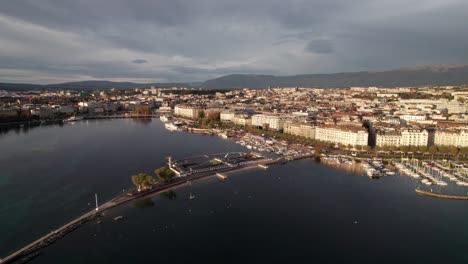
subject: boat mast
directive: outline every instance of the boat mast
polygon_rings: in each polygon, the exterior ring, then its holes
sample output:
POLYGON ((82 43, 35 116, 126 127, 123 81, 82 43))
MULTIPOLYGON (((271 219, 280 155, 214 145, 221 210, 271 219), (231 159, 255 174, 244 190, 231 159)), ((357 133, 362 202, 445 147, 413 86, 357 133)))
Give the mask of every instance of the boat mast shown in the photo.
POLYGON ((96 209, 94 210, 98 211, 99 209, 97 195, 97 193, 95 193, 95 195, 96 209))

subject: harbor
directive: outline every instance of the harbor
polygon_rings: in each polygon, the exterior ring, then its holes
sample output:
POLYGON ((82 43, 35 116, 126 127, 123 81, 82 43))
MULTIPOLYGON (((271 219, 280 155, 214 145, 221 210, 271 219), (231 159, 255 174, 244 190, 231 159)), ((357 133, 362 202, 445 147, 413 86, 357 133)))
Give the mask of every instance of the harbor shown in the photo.
POLYGON ((361 163, 366 172, 366 173, 368 177, 373 179, 377 179, 384 176, 391 176, 395 175, 395 172, 385 167, 383 161, 380 159, 370 159, 361 163))
POLYGON ((430 185, 447 186, 449 181, 459 186, 468 186, 468 170, 464 165, 456 163, 452 163, 449 161, 432 161, 404 158, 400 161, 395 163, 396 168, 403 174, 419 180, 423 185, 430 185))

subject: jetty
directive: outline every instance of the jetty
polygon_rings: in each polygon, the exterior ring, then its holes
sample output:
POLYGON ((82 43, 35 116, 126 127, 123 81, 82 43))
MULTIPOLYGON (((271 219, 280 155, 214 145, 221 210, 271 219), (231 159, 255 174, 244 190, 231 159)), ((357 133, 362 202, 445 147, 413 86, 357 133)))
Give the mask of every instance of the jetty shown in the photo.
POLYGON ((456 200, 468 200, 468 196, 449 195, 437 193, 426 191, 416 188, 415 191, 417 194, 422 195, 429 196, 437 198, 447 199, 456 200))
POLYGON ((227 176, 221 173, 216 173, 216 176, 221 179, 223 180, 227 179, 227 176))
POLYGON ((120 195, 103 204, 98 206, 96 195, 96 209, 88 212, 69 222, 18 250, 0 260, 1 264, 20 262, 18 263, 25 263, 38 255, 39 250, 53 243, 67 234, 89 221, 98 217, 103 216, 102 212, 136 199, 147 197, 164 192, 177 187, 189 184, 195 180, 216 176, 222 179, 228 178, 224 173, 257 168, 261 164, 272 163, 271 159, 255 154, 235 152, 225 153, 212 154, 175 161, 173 162, 169 157, 169 165, 171 170, 175 171, 178 176, 169 183, 162 183, 153 185, 151 189, 146 190, 139 192, 135 190, 120 195))

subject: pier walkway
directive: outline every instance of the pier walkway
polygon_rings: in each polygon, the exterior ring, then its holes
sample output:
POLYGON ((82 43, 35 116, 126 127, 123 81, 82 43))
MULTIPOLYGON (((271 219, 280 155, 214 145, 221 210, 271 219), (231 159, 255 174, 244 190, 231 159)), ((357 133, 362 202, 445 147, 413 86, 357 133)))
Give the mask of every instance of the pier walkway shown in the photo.
POLYGON ((468 200, 468 196, 447 195, 445 194, 435 193, 418 189, 415 189, 415 192, 420 195, 424 195, 433 197, 445 199, 460 200, 468 200))
POLYGON ((252 163, 232 168, 227 168, 219 170, 200 173, 184 177, 178 177, 171 182, 160 184, 155 184, 153 189, 148 190, 141 192, 133 192, 120 195, 99 206, 99 211, 92 210, 69 222, 55 230, 41 237, 24 247, 14 252, 0 260, 0 264, 13 263, 19 261, 23 263, 34 257, 38 250, 45 247, 54 242, 85 223, 101 215, 102 212, 125 203, 129 201, 157 194, 203 178, 211 177, 221 175, 227 178, 227 176, 221 173, 233 172, 248 169, 258 168, 259 165, 263 165, 275 163, 276 161, 269 159, 261 159, 252 163))

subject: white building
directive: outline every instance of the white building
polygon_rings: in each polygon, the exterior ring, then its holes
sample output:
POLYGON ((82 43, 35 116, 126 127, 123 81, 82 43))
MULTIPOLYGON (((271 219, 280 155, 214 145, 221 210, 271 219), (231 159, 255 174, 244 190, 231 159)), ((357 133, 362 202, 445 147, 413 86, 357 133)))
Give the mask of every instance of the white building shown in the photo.
POLYGON ((246 115, 235 115, 233 119, 233 121, 235 124, 244 126, 248 126, 252 125, 252 118, 250 116, 246 115))
POLYGON ((186 117, 192 119, 196 119, 198 116, 198 114, 201 109, 202 108, 189 106, 180 105, 176 105, 174 109, 174 114, 179 116, 186 117))
POLYGON ((461 148, 462 147, 468 147, 468 131, 462 130, 438 130, 435 132, 434 139, 434 144, 437 146, 453 146, 461 148))
POLYGON ((410 128, 405 128, 401 130, 401 137, 402 135, 401 141, 401 145, 404 146, 428 146, 428 131, 424 129, 410 128))
POLYGON ((357 127, 348 127, 332 125, 324 125, 316 127, 315 139, 320 141, 333 143, 337 144, 357 146, 364 146, 368 145, 368 133, 365 129, 357 127))
POLYGON ((284 125, 284 133, 293 135, 305 137, 306 138, 315 139, 315 135, 316 127, 312 125, 308 124, 300 123, 294 123, 286 122, 284 125))
POLYGON ((274 115, 257 114, 252 116, 252 126, 258 127, 262 127, 264 129, 278 130, 282 130, 284 126, 285 118, 280 116, 274 115))
POLYGON ((233 122, 234 120, 235 113, 233 112, 227 112, 225 111, 220 113, 220 119, 222 122, 229 121, 233 122))
POLYGON ((400 132, 401 131, 397 131, 393 130, 394 131, 386 130, 382 130, 376 133, 376 146, 383 147, 381 146, 385 146, 400 147, 401 145, 402 136, 400 132))
POLYGON ((398 118, 400 118, 400 120, 404 120, 408 122, 417 121, 427 120, 426 119, 426 115, 422 114, 411 115, 407 114, 406 115, 402 115, 398 118))

